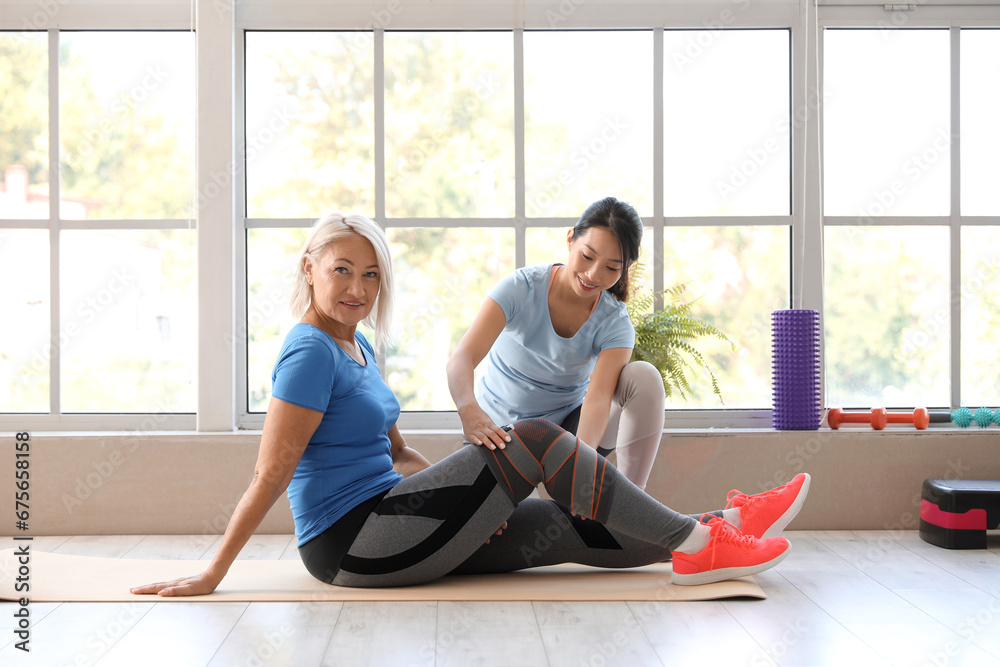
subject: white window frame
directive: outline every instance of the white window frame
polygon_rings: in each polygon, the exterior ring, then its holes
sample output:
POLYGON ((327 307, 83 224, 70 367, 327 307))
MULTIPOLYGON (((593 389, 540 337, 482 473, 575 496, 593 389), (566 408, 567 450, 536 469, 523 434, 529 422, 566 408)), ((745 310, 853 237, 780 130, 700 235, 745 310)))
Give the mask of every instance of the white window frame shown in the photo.
MULTIPOLYGON (((126 5, 106 6, 90 6, 73 3, 0 3, 7 6, 0 20, 0 31, 26 31, 46 35, 48 54, 48 174, 50 193, 48 218, 28 220, 10 219, 0 220, 0 228, 45 230, 49 233, 50 296, 50 341, 58 341, 61 324, 60 266, 61 232, 75 230, 186 230, 195 228, 195 221, 186 219, 96 220, 66 220, 60 216, 59 65, 59 32, 83 30, 97 31, 122 30, 193 31, 192 4, 179 2, 167 6, 141 0, 126 5)), ((145 432, 194 430, 197 415, 189 413, 63 413, 61 402, 60 345, 50 343, 49 358, 49 413, 0 413, 0 430, 69 431, 140 431, 145 432)))
MULTIPOLYGON (((745 226, 750 216, 710 217, 665 217, 663 195, 663 34, 665 29, 777 28, 791 30, 792 50, 796 50, 793 26, 799 14, 794 5, 785 2, 762 6, 743 3, 745 13, 733 2, 678 5, 668 24, 657 8, 608 2, 580 4, 538 4, 525 8, 526 16, 516 25, 507 12, 471 7, 464 13, 455 8, 423 7, 417 16, 414 12, 392 14, 392 2, 352 14, 340 8, 328 15, 311 11, 301 13, 283 4, 279 16, 259 5, 238 15, 236 28, 238 71, 242 71, 243 38, 249 30, 344 30, 373 29, 375 46, 375 220, 385 227, 424 227, 463 228, 480 226, 515 229, 515 266, 525 265, 525 221, 533 227, 568 228, 576 222, 576 218, 527 218, 525 200, 523 85, 523 36, 525 31, 560 29, 643 29, 653 32, 653 86, 654 114, 653 214, 643 220, 653 230, 654 266, 661 265, 664 226, 745 226), (384 119, 382 46, 385 30, 452 30, 456 29, 512 31, 514 77, 515 209, 513 218, 466 219, 444 218, 385 218, 385 195, 384 147, 381 143, 384 119)), ((713 426, 770 428, 770 410, 698 410, 669 410, 669 427, 674 428, 713 426)), ((400 417, 400 428, 429 430, 461 428, 456 411, 404 411, 400 417)), ((245 353, 239 355, 237 377, 242 385, 238 399, 240 428, 261 429, 264 415, 246 412, 247 369, 245 353)), ((754 225, 775 225, 801 230, 801 217, 794 214, 801 196, 792 185, 792 215, 751 217, 754 225)), ((313 219, 246 219, 244 210, 243 227, 309 227, 313 219)), ((804 142, 793 134, 793 156, 804 149, 804 142)), ((246 300, 240 299, 238 321, 246 322, 246 300)), ((654 273, 654 290, 664 289, 662 273, 654 273)), ((239 202, 246 201, 241 182, 236 195, 239 202)), ((237 256, 245 259, 245 234, 237 256)), ((236 136, 242 136, 243 127, 238 127, 236 136)), ((236 104, 244 99, 241 90, 236 104)), ((245 115, 238 111, 238 121, 245 115)))
MULTIPOLYGON (((243 36, 247 30, 373 30, 378 45, 385 30, 497 29, 515 31, 515 71, 522 61, 521 34, 531 29, 649 29, 654 31, 654 184, 654 214, 645 221, 653 227, 654 245, 661 252, 664 225, 743 225, 746 218, 664 218, 662 189, 662 33, 664 29, 785 28, 791 30, 791 111, 811 109, 809 91, 818 89, 822 30, 831 27, 907 28, 950 28, 952 35, 952 130, 958 132, 958 31, 964 27, 1000 28, 1000 2, 957 0, 912 3, 905 9, 865 0, 664 2, 599 0, 472 2, 441 5, 428 0, 368 2, 286 3, 279 0, 156 0, 55 2, 0 2, 0 30, 48 30, 50 35, 50 184, 58 186, 58 71, 53 36, 57 30, 189 30, 197 26, 198 134, 196 150, 199 192, 218 191, 198 215, 198 406, 196 414, 67 415, 58 411, 58 377, 53 377, 53 411, 47 415, 0 414, 0 430, 73 431, 226 431, 261 428, 263 415, 247 413, 246 347, 234 344, 245 329, 245 229, 254 226, 308 226, 313 220, 247 220, 239 136, 243 137, 243 36)), ((807 121, 792 136, 792 215, 754 218, 754 223, 790 225, 792 233, 792 308, 823 309, 822 240, 823 225, 856 224, 853 218, 822 217, 819 120, 814 105, 807 121)), ((1000 218, 960 216, 960 145, 956 139, 952 161, 952 214, 938 219, 886 219, 886 224, 947 224, 951 230, 950 273, 952 285, 960 285, 961 227, 1000 224, 1000 218)), ((770 410, 670 410, 668 428, 719 427, 770 427, 770 410)), ((54 210, 47 221, 3 220, 0 228, 30 228, 51 230, 121 228, 122 221, 62 222, 54 210)), ((524 265, 523 229, 513 224, 524 216, 523 117, 516 120, 518 198, 515 218, 507 222, 518 230, 516 263, 524 265)), ((961 303, 952 301, 951 390, 953 405, 958 405, 960 382, 961 303)), ((457 429, 456 413, 418 412, 401 416, 403 429, 457 429)), ((414 224, 453 227, 482 224, 486 221, 385 219, 383 203, 373 216, 388 227, 414 224)), ((58 331, 58 236, 51 245, 52 331, 58 331)), ((179 220, 127 221, 127 228, 175 229, 179 220)), ((565 226, 569 219, 532 220, 540 226, 565 226)), ((523 81, 517 81, 514 103, 523 99, 523 81)), ((381 114, 381 90, 376 86, 376 106, 381 114)), ((377 145, 376 160, 383 161, 382 147, 377 145)))

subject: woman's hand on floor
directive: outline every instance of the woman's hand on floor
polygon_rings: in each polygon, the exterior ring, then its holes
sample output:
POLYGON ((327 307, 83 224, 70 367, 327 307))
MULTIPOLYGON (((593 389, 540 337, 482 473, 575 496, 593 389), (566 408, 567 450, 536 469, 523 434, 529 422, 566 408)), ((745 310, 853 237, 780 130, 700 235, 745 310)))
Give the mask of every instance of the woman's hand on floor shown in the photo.
POLYGON ((137 595, 154 594, 162 597, 207 595, 215 590, 219 582, 205 572, 195 576, 179 578, 171 581, 155 583, 131 588, 130 592, 137 595))

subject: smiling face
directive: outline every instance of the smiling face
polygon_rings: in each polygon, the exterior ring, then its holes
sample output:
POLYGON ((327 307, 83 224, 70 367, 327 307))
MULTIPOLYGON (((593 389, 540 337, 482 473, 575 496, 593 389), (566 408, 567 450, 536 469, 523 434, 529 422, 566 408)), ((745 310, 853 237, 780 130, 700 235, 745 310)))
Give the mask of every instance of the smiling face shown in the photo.
POLYGON ((305 274, 312 287, 312 303, 310 307, 325 329, 339 338, 353 340, 353 332, 357 325, 371 313, 380 290, 380 271, 375 252, 370 242, 359 236, 349 236, 330 244, 316 262, 307 257, 303 259, 305 274))
POLYGON ((596 226, 587 229, 574 240, 572 236, 573 230, 568 233, 569 253, 567 268, 571 279, 571 287, 575 293, 581 296, 595 295, 611 287, 620 279, 623 269, 623 261, 619 242, 609 228, 596 226))

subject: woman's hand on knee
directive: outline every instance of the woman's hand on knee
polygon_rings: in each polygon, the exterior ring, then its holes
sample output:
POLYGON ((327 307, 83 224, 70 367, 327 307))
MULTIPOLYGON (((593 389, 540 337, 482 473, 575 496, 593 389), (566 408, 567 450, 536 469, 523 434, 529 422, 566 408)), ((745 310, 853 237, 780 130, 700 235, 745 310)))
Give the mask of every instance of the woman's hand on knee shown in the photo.
POLYGON ((171 581, 154 583, 136 587, 130 589, 130 593, 138 595, 155 594, 162 597, 207 595, 213 592, 220 582, 206 572, 200 574, 189 577, 182 577, 171 581))
POLYGON ((498 448, 503 449, 511 437, 501 427, 496 425, 486 412, 475 406, 459 413, 463 426, 464 437, 468 441, 478 445, 483 445, 492 450, 498 448))

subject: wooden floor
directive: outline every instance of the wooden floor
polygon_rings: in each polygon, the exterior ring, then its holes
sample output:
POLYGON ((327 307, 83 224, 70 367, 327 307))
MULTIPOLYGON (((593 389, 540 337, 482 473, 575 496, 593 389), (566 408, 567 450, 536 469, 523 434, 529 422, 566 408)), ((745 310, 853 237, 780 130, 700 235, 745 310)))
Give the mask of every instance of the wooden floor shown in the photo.
MULTIPOLYGON (((503 602, 253 603, 31 603, 31 654, 14 649, 15 604, 3 602, 0 611, 0 665, 171 667, 288 665, 298 667, 315 665, 462 666, 483 665, 521 667, 537 665, 602 667, 610 665, 728 666, 805 665, 1000 666, 1000 535, 991 534, 989 550, 948 551, 922 542, 915 532, 787 532, 794 550, 780 566, 756 577, 769 599, 702 602, 503 602)), ((216 536, 36 537, 33 550, 120 558, 208 559, 219 543, 216 536)), ((241 557, 256 559, 298 559, 291 536, 256 536, 241 557)), ((10 538, 1 538, 0 549, 14 545, 10 538)))

